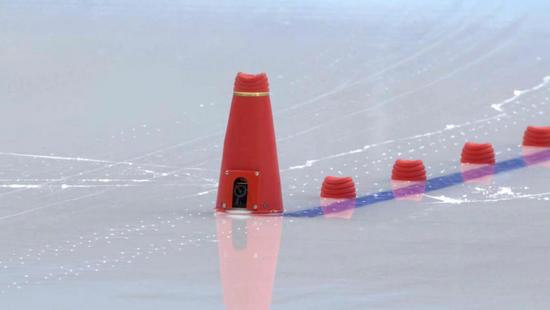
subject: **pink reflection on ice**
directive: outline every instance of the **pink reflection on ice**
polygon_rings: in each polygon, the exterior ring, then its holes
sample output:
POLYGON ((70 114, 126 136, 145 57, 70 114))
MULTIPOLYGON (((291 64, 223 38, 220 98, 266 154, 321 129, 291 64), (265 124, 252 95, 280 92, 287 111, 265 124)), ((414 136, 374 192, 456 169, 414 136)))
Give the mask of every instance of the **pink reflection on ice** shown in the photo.
POLYGON ((393 194, 396 200, 404 200, 421 201, 424 195, 426 186, 426 181, 409 181, 395 180, 391 180, 391 185, 393 194))
POLYGON ((464 182, 469 183, 467 182, 477 183, 485 185, 490 185, 494 175, 495 165, 493 164, 476 164, 463 163, 461 166, 461 171, 464 182))
POLYGON ((225 306, 229 310, 264 310, 270 309, 283 222, 281 216, 264 216, 234 215, 217 212, 216 217, 219 257, 225 306))
POLYGON ((325 198, 321 198, 321 205, 323 214, 325 218, 339 218, 350 219, 353 215, 356 205, 356 199, 341 199, 325 198))
POLYGON ((525 161, 528 165, 533 166, 550 167, 550 147, 525 146, 523 146, 522 151, 525 161))

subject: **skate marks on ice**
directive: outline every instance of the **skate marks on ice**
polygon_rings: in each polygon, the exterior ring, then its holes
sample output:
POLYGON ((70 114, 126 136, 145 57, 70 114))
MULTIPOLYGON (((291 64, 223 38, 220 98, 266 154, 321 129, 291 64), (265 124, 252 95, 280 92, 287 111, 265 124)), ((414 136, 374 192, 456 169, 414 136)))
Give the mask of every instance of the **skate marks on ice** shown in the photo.
POLYGON ((550 83, 550 76, 545 76, 542 83, 536 85, 529 89, 518 91, 514 91, 514 96, 497 103, 491 104, 490 106, 497 111, 502 112, 497 115, 481 119, 460 124, 449 124, 444 128, 431 132, 398 139, 389 140, 382 142, 364 146, 363 148, 328 156, 323 158, 308 160, 304 165, 290 166, 287 170, 301 169, 313 166, 316 162, 323 161, 349 155, 360 153, 365 151, 371 148, 388 144, 410 140, 415 140, 440 134, 450 130, 458 129, 464 127, 488 122, 492 120, 499 120, 503 117, 514 117, 505 111, 502 107, 506 104, 517 101, 521 97, 532 92, 542 89, 550 83))

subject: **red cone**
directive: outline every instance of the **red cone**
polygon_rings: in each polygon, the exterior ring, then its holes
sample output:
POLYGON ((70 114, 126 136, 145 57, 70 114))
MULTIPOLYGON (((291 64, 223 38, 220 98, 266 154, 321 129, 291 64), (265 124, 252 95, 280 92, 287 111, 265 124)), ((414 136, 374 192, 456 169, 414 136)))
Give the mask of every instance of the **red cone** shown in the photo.
POLYGON ((398 159, 395 163, 392 171, 392 175, 391 180, 413 181, 426 181, 426 172, 425 167, 422 160, 406 160, 398 159))
POLYGON ((324 180, 321 189, 321 194, 320 192, 322 211, 326 218, 332 218, 336 217, 350 219, 354 212, 356 200, 356 188, 352 178, 350 177, 337 177, 327 176, 324 180))
POLYGON ((238 210, 246 210, 256 213, 272 213, 283 212, 282 197, 275 136, 269 92, 269 84, 265 73, 254 75, 239 73, 235 80, 234 92, 225 139, 216 207, 217 211, 238 210))
POLYGON ((524 134, 523 145, 527 146, 550 147, 550 126, 546 127, 538 127, 528 126, 524 134))
POLYGON ((476 164, 495 164, 495 155, 493 147, 490 143, 485 143, 481 144, 468 142, 464 145, 461 157, 461 163, 476 164))
POLYGON ((350 177, 337 177, 327 176, 322 184, 321 193, 321 198, 344 199, 349 199, 356 198, 356 188, 352 178, 350 177))

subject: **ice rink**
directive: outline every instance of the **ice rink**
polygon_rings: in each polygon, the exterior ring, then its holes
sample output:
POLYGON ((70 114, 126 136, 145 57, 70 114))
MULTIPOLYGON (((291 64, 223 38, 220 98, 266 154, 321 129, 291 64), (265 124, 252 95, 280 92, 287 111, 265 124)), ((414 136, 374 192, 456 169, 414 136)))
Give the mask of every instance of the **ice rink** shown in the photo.
POLYGON ((529 160, 536 152, 549 152, 521 147, 526 126, 550 126, 550 4, 543 1, 371 1, 367 3, 331 1, 115 1, 0 1, 0 310, 43 309, 550 309, 550 156, 529 160), (238 71, 250 73, 266 72, 269 78, 285 210, 284 217, 216 215, 214 211, 224 137, 235 77, 238 71), (423 159, 429 179, 427 192, 405 197, 392 194, 391 171, 396 159, 423 159), (495 174, 476 179, 461 178, 460 154, 465 142, 492 143, 496 153, 495 174), (352 176, 357 186, 358 205, 330 211, 320 206, 320 185, 326 176, 352 176))

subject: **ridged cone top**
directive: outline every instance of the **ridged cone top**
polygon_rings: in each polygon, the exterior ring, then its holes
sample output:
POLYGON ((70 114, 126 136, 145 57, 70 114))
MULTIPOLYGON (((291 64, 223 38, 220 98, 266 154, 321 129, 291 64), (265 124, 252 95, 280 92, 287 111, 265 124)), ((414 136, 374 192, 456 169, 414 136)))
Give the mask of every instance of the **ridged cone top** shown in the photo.
POLYGON ((234 91, 237 92, 269 92, 269 86, 268 79, 265 73, 253 74, 248 74, 239 72, 235 78, 234 91))

